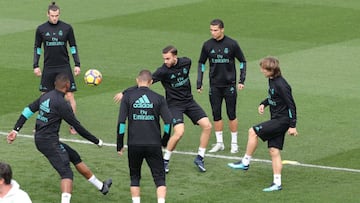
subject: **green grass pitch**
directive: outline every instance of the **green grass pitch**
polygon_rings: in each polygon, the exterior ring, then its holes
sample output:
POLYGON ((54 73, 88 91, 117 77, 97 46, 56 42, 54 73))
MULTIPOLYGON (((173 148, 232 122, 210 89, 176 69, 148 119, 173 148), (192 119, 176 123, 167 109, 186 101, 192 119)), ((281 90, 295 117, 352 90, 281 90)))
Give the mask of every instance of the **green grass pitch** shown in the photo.
MULTIPOLYGON (((84 84, 82 76, 76 78, 78 90, 75 94, 78 106, 77 116, 85 127, 109 144, 98 150, 97 146, 66 141, 78 150, 87 164, 100 179, 113 178, 114 183, 109 194, 104 196, 74 170, 75 176, 72 202, 131 202, 127 161, 127 156, 118 157, 114 146, 119 105, 113 102, 113 95, 136 82, 135 77, 139 70, 145 68, 154 70, 162 64, 161 49, 170 43, 179 49, 179 56, 189 56, 193 62, 191 77, 195 98, 212 118, 207 94, 208 80, 204 79, 205 89, 204 94, 197 94, 195 90, 197 62, 203 42, 210 38, 209 23, 213 18, 222 18, 225 23, 225 34, 237 40, 244 51, 248 64, 248 69, 245 89, 239 93, 238 102, 239 135, 240 152, 234 156, 229 151, 230 134, 227 128, 224 133, 227 150, 206 158, 207 173, 199 173, 192 162, 198 146, 200 129, 187 120, 184 138, 180 142, 170 163, 171 170, 167 177, 167 202, 211 203, 242 202, 358 202, 360 183, 360 124, 359 54, 360 50, 360 2, 356 0, 339 1, 335 0, 226 0, 222 1, 208 0, 131 0, 81 1, 59 0, 61 19, 74 26, 82 67, 82 75, 87 69, 95 68, 101 71, 104 79, 99 87, 89 87, 84 84), (272 182, 272 171, 265 143, 260 142, 250 169, 246 172, 231 170, 225 165, 242 157, 246 146, 248 127, 269 117, 257 115, 257 104, 266 97, 267 81, 259 71, 258 60, 268 54, 279 57, 283 74, 292 86, 298 112, 298 137, 287 137, 282 156, 284 160, 296 160, 302 165, 283 165, 283 191, 265 194, 262 189, 272 182)), ((23 108, 41 94, 38 90, 39 79, 32 72, 33 45, 36 26, 47 20, 46 10, 50 0, 0 1, 0 69, 1 73, 0 88, 0 160, 12 164, 14 177, 29 194, 35 203, 60 202, 59 177, 44 157, 37 151, 31 138, 19 137, 13 145, 6 144, 5 135, 11 129, 23 108)), ((144 162, 141 186, 142 192, 142 202, 156 202, 155 187, 146 164, 144 162)), ((32 117, 20 132, 24 135, 31 135, 34 124, 32 117)), ((68 134, 67 126, 63 125, 61 138, 83 140, 79 137, 68 134)), ((160 94, 165 93, 159 83, 151 87, 160 94)), ((213 134, 210 143, 215 143, 213 134)))

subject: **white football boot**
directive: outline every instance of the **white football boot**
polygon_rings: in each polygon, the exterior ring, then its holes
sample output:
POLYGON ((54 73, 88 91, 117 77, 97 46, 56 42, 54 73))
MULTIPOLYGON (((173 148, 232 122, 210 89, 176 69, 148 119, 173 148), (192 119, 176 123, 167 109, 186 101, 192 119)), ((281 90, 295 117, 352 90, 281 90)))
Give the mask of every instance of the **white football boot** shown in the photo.
POLYGON ((211 153, 218 152, 219 151, 223 151, 225 148, 223 143, 216 143, 211 150, 208 151, 211 153))

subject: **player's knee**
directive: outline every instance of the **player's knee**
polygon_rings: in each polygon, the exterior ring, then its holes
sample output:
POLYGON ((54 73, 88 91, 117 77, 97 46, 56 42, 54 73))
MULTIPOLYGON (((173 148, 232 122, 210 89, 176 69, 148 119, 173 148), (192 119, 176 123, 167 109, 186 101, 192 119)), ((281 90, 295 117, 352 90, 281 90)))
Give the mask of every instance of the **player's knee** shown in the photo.
POLYGON ((207 131, 211 131, 212 127, 212 125, 209 119, 207 118, 209 117, 205 117, 201 119, 198 121, 198 123, 201 127, 203 130, 207 131))
POLYGON ((181 139, 182 135, 183 136, 185 129, 184 124, 178 124, 176 125, 175 125, 173 129, 174 129, 174 132, 172 137, 175 137, 177 139, 181 139))
POLYGON ((270 147, 269 150, 270 157, 271 155, 272 157, 280 155, 280 150, 274 147, 270 147))
POLYGON ((203 130, 207 131, 211 131, 212 127, 212 126, 211 122, 207 122, 203 128, 203 130))
POLYGON ((254 129, 252 128, 253 127, 249 128, 248 132, 248 136, 251 137, 256 137, 257 135, 254 129))

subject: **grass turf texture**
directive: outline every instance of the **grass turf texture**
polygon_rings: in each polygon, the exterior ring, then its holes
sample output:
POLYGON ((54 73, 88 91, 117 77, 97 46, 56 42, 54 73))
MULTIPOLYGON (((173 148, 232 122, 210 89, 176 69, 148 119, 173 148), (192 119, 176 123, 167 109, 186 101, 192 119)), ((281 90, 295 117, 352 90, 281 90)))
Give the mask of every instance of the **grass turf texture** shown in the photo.
MULTIPOLYGON (((58 2, 61 7, 61 19, 72 24, 75 30, 82 66, 82 73, 91 68, 99 69, 105 78, 99 87, 89 87, 84 84, 82 76, 76 78, 78 87, 76 97, 78 105, 77 116, 84 126, 108 143, 114 143, 118 109, 118 105, 113 103, 112 98, 115 93, 135 83, 134 79, 140 69, 145 68, 152 70, 162 64, 161 49, 170 43, 179 48, 179 56, 188 56, 194 61, 191 76, 195 98, 211 117, 207 93, 209 80, 204 79, 205 91, 200 95, 195 92, 196 67, 202 43, 209 38, 209 22, 214 18, 222 18, 225 23, 225 33, 239 42, 248 60, 248 70, 245 90, 239 93, 238 106, 240 152, 237 156, 243 156, 247 139, 247 129, 252 125, 269 118, 257 115, 257 105, 266 95, 267 81, 259 71, 258 60, 266 55, 274 55, 279 58, 284 76, 292 86, 298 110, 298 130, 300 134, 297 138, 288 137, 281 158, 308 164, 355 169, 360 169, 359 127, 360 111, 357 107, 360 101, 358 58, 360 51, 359 28, 358 24, 360 5, 359 1, 307 0, 292 2, 281 0, 236 0, 218 1, 163 0, 153 1, 122 1, 108 0, 104 2, 91 0, 84 2, 64 0, 58 2)), ((272 182, 271 164, 254 161, 249 171, 245 173, 228 169, 226 163, 239 159, 206 158, 207 173, 199 174, 192 162, 194 156, 174 154, 171 161, 171 171, 167 177, 168 191, 167 202, 232 202, 236 200, 258 202, 357 202, 359 198, 360 177, 358 172, 352 172, 284 165, 283 176, 283 191, 269 194, 260 191, 272 182)), ((39 79, 34 76, 31 70, 35 27, 46 21, 46 9, 50 1, 1 1, 0 7, 4 8, 0 14, 0 52, 2 56, 0 67, 2 78, 0 96, 0 131, 9 132, 22 109, 39 95, 38 89, 39 79)), ((0 160, 8 162, 13 166, 15 178, 30 195, 34 202, 60 202, 59 177, 46 160, 36 149, 31 139, 21 137, 12 145, 7 145, 4 136, 0 136, 0 160)), ((118 159, 114 146, 99 149, 94 145, 70 143, 99 178, 104 179, 112 176, 114 183, 108 196, 103 196, 76 172, 72 202, 108 202, 131 201, 128 187, 129 183, 126 155, 118 159)), ((197 152, 200 129, 186 119, 186 129, 184 137, 177 147, 177 151, 197 152)), ((145 163, 142 184, 142 202, 155 202, 155 188, 145 163)), ((260 142, 254 157, 258 159, 270 159, 265 144, 260 142)), ((225 129, 225 142, 227 149, 218 155, 229 156, 230 133, 225 129)), ((31 134, 34 121, 32 117, 20 133, 31 134)), ((64 124, 60 133, 63 138, 81 138, 69 134, 64 124)), ((163 94, 161 85, 156 83, 152 88, 163 94)), ((210 144, 216 142, 213 135, 210 144)))

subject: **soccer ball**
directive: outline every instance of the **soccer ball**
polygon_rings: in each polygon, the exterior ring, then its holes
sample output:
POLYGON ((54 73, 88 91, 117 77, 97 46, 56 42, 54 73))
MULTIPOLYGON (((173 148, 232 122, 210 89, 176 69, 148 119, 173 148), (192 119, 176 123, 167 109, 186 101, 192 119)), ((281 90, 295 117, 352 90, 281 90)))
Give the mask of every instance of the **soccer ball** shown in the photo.
POLYGON ((100 85, 100 84, 102 81, 102 75, 100 71, 96 69, 90 69, 86 71, 84 78, 85 83, 90 86, 96 86, 100 85))

